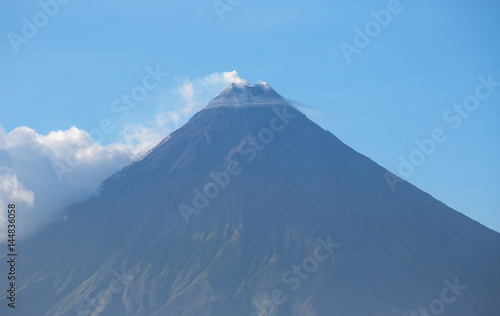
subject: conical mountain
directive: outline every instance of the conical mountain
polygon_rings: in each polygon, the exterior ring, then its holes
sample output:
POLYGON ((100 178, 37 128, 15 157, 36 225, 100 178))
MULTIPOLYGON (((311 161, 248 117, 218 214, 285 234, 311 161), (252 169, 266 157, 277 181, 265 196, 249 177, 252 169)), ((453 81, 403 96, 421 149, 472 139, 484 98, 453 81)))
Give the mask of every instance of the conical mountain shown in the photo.
MULTIPOLYGON (((347 146, 332 134, 315 124, 267 85, 237 85, 233 84, 145 156, 103 182, 100 195, 67 210, 67 221, 58 222, 25 243, 19 263, 18 315, 211 315, 215 316, 298 315, 498 315, 500 308, 500 235, 450 208, 409 183, 400 181, 393 192, 386 179, 386 170, 347 146)), ((1 287, 6 287, 6 280, 0 280, 1 287)))

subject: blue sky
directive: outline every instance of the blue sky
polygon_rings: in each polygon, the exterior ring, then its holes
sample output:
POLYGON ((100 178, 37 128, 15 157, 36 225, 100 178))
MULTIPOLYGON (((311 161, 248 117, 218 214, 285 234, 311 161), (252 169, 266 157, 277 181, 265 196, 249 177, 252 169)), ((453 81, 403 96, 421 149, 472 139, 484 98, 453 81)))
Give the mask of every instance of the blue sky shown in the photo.
MULTIPOLYGON (((420 149, 414 141, 429 138, 435 129, 441 129, 447 138, 432 150, 406 179, 450 206, 491 228, 500 231, 500 129, 500 87, 480 91, 487 94, 457 129, 442 117, 450 109, 475 95, 478 86, 491 75, 492 81, 500 81, 499 40, 499 1, 404 0, 398 1, 277 1, 247 0, 121 1, 73 0, 59 6, 45 22, 40 4, 35 1, 1 1, 0 6, 0 73, 0 124, 7 134, 20 126, 27 126, 39 135, 47 135, 52 131, 67 131, 66 140, 72 126, 88 132, 99 127, 101 121, 108 118, 115 128, 103 138, 101 144, 106 147, 124 140, 125 130, 139 126, 155 128, 153 121, 163 113, 183 113, 176 122, 155 131, 159 136, 180 125, 227 84, 222 75, 206 76, 236 70, 240 77, 252 82, 265 81, 284 96, 320 110, 303 109, 308 116, 350 146, 398 175, 399 156, 409 161, 411 152, 420 149), (113 101, 142 83, 150 66, 169 74, 123 119, 110 109, 113 101), (39 19, 36 34, 30 39, 23 35, 24 17, 32 23, 34 17, 39 19), (372 34, 361 48, 355 46, 356 28, 372 34), (357 52, 346 57, 341 48, 341 42, 356 47, 357 52), (381 9, 390 14, 383 22, 374 22, 381 9), (24 43, 12 44, 12 33, 25 38, 24 43), (228 10, 217 12, 213 3, 228 10)), ((11 162, 10 169, 24 185, 24 191, 36 190, 19 165, 11 162)), ((143 133, 142 139, 154 139, 143 133)))

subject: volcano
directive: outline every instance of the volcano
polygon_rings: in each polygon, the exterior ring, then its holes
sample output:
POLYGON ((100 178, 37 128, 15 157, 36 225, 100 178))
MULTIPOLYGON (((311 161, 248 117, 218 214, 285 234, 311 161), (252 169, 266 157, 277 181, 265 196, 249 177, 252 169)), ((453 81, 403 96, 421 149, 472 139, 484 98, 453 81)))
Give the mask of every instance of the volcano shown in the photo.
MULTIPOLYGON (((141 158, 109 178, 102 184, 99 195, 66 209, 65 219, 53 224, 19 246, 17 307, 9 310, 5 297, 0 307, 1 315, 89 315, 278 316, 453 315, 500 315, 500 235, 454 210, 407 182, 398 178, 368 158, 350 148, 332 134, 314 123, 266 84, 231 85, 186 123, 141 158)), ((7 279, 1 278, 1 289, 8 288, 7 279)))

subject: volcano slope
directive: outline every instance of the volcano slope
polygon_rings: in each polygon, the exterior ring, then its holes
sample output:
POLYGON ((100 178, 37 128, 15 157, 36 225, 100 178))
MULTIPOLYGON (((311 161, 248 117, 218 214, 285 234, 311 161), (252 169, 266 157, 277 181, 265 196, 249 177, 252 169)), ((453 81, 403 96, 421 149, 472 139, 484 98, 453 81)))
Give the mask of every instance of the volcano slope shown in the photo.
MULTIPOLYGON (((393 193, 386 178, 387 171, 311 121, 266 84, 241 86, 233 84, 141 159, 128 166, 105 181, 99 195, 66 210, 66 220, 57 222, 19 246, 17 315, 211 315, 215 316, 298 315, 466 315, 497 316, 500 311, 500 235, 445 205, 407 182, 399 180, 393 193)), ((0 310, 2 315, 8 315, 7 301, 3 298, 0 310)), ((7 279, 0 280, 3 289, 8 288, 7 279)))

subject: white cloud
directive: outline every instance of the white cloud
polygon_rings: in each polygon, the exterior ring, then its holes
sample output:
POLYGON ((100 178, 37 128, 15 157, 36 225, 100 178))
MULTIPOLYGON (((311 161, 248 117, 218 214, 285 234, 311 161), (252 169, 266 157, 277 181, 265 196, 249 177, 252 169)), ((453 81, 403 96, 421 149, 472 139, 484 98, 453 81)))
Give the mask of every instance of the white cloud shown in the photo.
MULTIPOLYGON (((12 203, 15 203, 17 210, 21 210, 23 211, 33 209, 34 201, 34 193, 24 187, 22 183, 18 180, 17 175, 13 170, 7 167, 0 167, 0 228, 0 232, 7 232, 6 228, 7 218, 7 206, 12 203)), ((7 239, 7 233, 3 233, 0 237, 0 242, 7 239)), ((23 229, 32 230, 31 225, 35 222, 31 222, 23 229)), ((18 218, 21 213, 17 211, 16 217, 18 218)), ((0 134, 4 130, 0 126, 0 134)))
POLYGON ((197 105, 195 100, 196 94, 195 96, 195 91, 192 82, 188 80, 190 79, 184 78, 184 82, 177 90, 180 95, 185 102, 185 105, 180 109, 176 112, 171 111, 169 115, 179 115, 186 116, 192 113, 196 107, 197 105))
POLYGON ((214 73, 200 79, 201 82, 207 85, 218 85, 222 84, 227 85, 234 83, 238 85, 246 85, 248 84, 247 80, 240 78, 238 72, 235 70, 229 72, 214 73))
POLYGON ((173 111, 168 111, 167 115, 179 121, 199 110, 220 93, 225 88, 232 83, 239 85, 246 85, 248 84, 247 80, 240 78, 237 71, 235 70, 229 72, 225 72, 213 73, 209 75, 191 80, 186 77, 177 78, 181 83, 177 90, 179 94, 184 101, 183 107, 173 111))
MULTIPOLYGON (((179 86, 174 89, 171 98, 178 107, 157 113, 152 120, 135 125, 126 125, 117 142, 106 146, 93 142, 91 136, 85 131, 74 126, 67 130, 52 131, 46 135, 39 134, 34 130, 24 126, 16 128, 8 133, 0 125, 0 232, 5 231, 6 225, 6 203, 15 202, 22 211, 18 212, 19 232, 21 238, 26 237, 35 232, 43 226, 57 218, 63 219, 62 210, 69 205, 85 200, 97 193, 100 183, 159 143, 162 139, 186 121, 231 83, 246 84, 246 80, 240 78, 236 71, 212 74, 191 80, 186 77, 178 78, 179 86)), ((7 234, 0 234, 0 242, 5 241, 7 234)))
MULTIPOLYGON (((95 193, 100 183, 112 174, 132 161, 135 156, 133 147, 125 144, 116 144, 105 146, 92 142, 88 133, 83 130, 73 127, 64 131, 53 131, 46 135, 41 135, 27 127, 19 127, 6 134, 4 130, 0 125, 0 192, 0 208, 0 231, 5 231, 5 203, 15 202, 21 211, 18 212, 19 230, 20 237, 25 237, 58 216, 63 208, 73 203, 86 199, 95 193)), ((0 242, 6 240, 6 234, 0 234, 0 242)))
POLYGON ((128 148, 135 158, 141 155, 156 145, 167 135, 172 131, 168 127, 164 126, 166 122, 156 119, 146 124, 130 125, 126 125, 124 130, 121 133, 124 144, 128 148))
POLYGON ((32 191, 26 190, 22 184, 17 180, 17 174, 13 170, 6 167, 0 167, 0 195, 4 198, 0 202, 5 201, 18 201, 25 204, 27 206, 32 206, 34 203, 34 195, 32 191))

